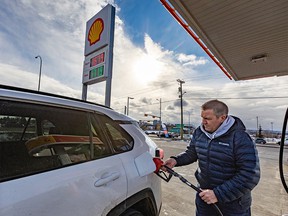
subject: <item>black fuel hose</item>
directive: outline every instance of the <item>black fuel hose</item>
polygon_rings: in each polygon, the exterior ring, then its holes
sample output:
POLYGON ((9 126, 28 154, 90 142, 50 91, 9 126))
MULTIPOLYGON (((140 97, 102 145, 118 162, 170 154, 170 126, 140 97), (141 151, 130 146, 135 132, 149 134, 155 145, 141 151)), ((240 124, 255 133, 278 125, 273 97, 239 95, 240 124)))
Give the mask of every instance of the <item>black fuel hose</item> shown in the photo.
POLYGON ((287 107, 286 113, 284 119, 282 131, 282 134, 280 143, 279 160, 279 166, 280 178, 283 186, 286 192, 287 194, 288 192, 288 187, 285 178, 283 167, 283 157, 284 149, 284 145, 286 134, 286 129, 288 118, 288 109, 287 107))
MULTIPOLYGON (((166 169, 167 172, 172 175, 179 178, 181 181, 199 193, 202 192, 200 188, 197 187, 191 183, 181 175, 176 172, 172 169, 165 165, 163 165, 166 169)), ((223 214, 216 203, 214 203, 212 204, 215 209, 217 212, 219 216, 223 216, 223 214)))

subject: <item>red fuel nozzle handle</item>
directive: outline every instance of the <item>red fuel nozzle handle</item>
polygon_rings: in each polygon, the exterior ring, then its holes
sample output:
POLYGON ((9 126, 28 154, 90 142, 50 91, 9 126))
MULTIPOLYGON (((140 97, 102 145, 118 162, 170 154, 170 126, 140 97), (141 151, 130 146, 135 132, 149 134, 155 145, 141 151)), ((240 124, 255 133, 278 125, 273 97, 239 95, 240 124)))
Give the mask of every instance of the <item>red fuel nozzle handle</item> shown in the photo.
POLYGON ((156 170, 154 171, 155 173, 159 172, 164 163, 160 158, 153 158, 153 160, 156 166, 156 170))
POLYGON ((154 171, 155 173, 156 174, 165 181, 168 182, 169 182, 172 177, 172 175, 173 174, 169 173, 168 177, 165 172, 161 170, 162 169, 160 168, 164 166, 164 162, 159 158, 153 158, 153 160, 156 166, 156 170, 154 171))

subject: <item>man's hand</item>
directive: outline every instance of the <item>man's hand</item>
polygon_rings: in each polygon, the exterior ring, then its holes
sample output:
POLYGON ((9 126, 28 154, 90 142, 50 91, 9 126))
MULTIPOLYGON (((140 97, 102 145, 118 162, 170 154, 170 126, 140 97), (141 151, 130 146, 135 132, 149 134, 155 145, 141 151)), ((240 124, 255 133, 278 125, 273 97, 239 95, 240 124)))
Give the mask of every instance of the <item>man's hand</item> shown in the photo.
POLYGON ((203 189, 201 193, 199 193, 199 195, 203 201, 207 203, 208 204, 212 204, 218 202, 218 200, 213 191, 214 190, 206 189, 204 191, 203 189))
POLYGON ((173 158, 168 158, 170 159, 166 160, 161 168, 163 171, 166 171, 166 168, 163 166, 165 165, 170 168, 172 169, 177 163, 175 159, 173 158))

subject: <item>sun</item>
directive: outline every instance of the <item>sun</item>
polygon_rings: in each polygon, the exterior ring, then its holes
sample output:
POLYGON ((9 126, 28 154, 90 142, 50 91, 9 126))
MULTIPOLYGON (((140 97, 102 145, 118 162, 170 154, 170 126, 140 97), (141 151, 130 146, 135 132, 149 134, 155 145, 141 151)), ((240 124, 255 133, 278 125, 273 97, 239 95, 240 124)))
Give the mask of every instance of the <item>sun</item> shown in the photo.
POLYGON ((142 56, 135 61, 132 67, 133 78, 135 79, 137 83, 146 84, 150 84, 148 83, 156 80, 159 79, 159 76, 161 72, 161 62, 158 61, 154 58, 146 54, 142 56))

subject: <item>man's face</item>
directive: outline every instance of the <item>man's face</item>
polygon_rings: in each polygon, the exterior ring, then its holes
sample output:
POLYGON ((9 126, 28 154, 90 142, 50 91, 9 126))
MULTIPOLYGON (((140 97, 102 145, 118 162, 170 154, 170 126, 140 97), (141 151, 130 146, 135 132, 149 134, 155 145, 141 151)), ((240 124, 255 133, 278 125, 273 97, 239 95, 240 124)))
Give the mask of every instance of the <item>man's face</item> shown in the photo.
POLYGON ((218 117, 215 115, 213 110, 211 109, 207 109, 209 110, 202 110, 201 115, 202 119, 202 123, 204 128, 207 132, 211 133, 215 132, 225 119, 226 117, 226 115, 221 115, 223 116, 218 117))

